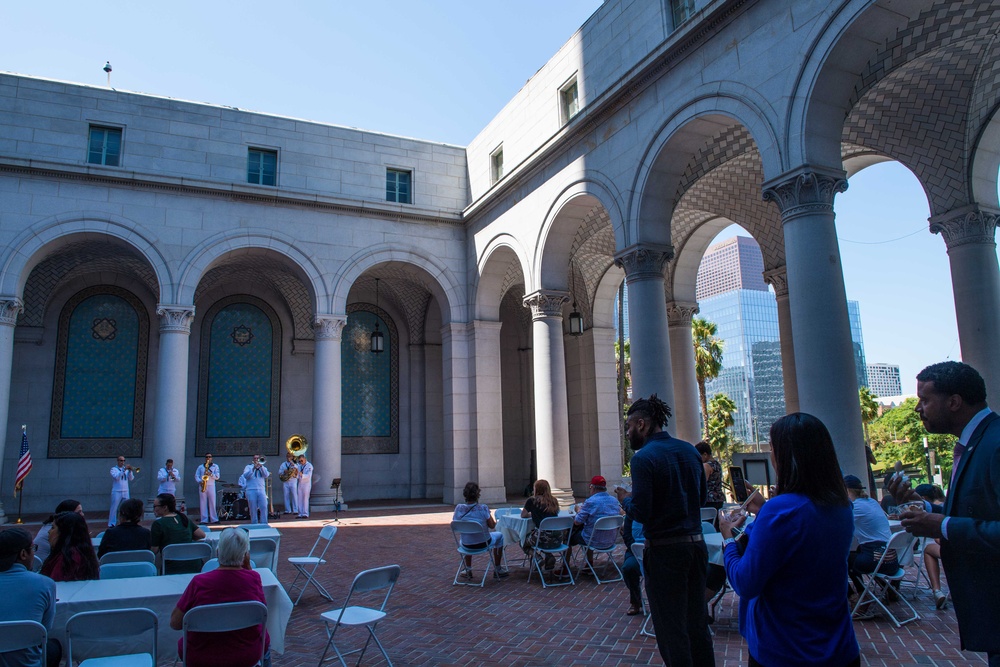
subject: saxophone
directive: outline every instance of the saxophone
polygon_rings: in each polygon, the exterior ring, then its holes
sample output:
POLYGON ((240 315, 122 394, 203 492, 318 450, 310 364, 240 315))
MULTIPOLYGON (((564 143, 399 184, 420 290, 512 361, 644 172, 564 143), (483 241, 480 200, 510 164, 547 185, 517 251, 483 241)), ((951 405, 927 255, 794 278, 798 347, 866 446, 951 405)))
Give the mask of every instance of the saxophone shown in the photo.
POLYGON ((207 485, 211 475, 210 467, 206 467, 200 483, 200 492, 203 493, 206 491, 207 485))

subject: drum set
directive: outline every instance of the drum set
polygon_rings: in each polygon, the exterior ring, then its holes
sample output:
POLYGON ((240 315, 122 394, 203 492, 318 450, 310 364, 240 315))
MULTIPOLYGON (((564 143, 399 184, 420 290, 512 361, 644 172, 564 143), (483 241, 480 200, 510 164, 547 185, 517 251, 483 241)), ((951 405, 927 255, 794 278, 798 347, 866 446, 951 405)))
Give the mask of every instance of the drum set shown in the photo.
POLYGON ((238 484, 224 483, 220 485, 222 490, 221 503, 219 510, 219 519, 224 521, 237 520, 246 520, 250 519, 249 504, 245 496, 245 492, 240 488, 238 484))

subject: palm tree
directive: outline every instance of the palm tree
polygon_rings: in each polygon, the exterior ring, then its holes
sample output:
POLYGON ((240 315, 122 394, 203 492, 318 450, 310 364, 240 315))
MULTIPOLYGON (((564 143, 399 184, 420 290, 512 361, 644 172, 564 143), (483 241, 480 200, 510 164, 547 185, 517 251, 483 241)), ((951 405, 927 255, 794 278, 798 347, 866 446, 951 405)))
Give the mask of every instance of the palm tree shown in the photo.
POLYGON ((709 419, 706 425, 706 438, 709 442, 715 457, 727 467, 734 453, 740 449, 740 443, 731 437, 729 429, 734 425, 737 407, 734 401, 724 393, 717 393, 708 404, 709 419))
POLYGON ((706 382, 717 377, 722 369, 723 349, 724 342, 716 337, 718 325, 703 318, 695 317, 692 321, 692 335, 695 354, 695 360, 696 372, 703 423, 706 435, 708 431, 708 405, 706 393, 706 382))
POLYGON ((865 442, 869 443, 868 425, 873 421, 878 418, 878 404, 873 393, 866 387, 859 387, 859 397, 862 421, 864 430, 865 442))

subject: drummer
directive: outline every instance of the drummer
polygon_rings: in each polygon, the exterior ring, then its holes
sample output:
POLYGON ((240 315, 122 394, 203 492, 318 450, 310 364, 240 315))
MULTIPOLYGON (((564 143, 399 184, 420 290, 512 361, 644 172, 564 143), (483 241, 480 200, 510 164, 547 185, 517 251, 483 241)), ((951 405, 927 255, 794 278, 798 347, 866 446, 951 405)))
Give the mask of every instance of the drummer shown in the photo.
POLYGON ((196 482, 199 486, 199 503, 201 515, 201 524, 219 523, 216 507, 216 482, 220 477, 220 469, 218 465, 213 463, 213 454, 207 453, 204 464, 198 466, 195 476, 196 482))

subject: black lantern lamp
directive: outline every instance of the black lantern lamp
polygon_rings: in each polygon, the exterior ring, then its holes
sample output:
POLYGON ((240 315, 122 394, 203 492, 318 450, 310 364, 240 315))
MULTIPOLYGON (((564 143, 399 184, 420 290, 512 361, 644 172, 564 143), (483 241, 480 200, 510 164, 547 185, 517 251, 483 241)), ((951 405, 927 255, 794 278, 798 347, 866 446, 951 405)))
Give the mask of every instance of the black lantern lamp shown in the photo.
MULTIPOLYGON (((378 316, 376 312, 376 320, 375 327, 371 335, 371 352, 377 354, 384 352, 384 334, 379 329, 378 316)), ((379 280, 376 278, 376 307, 378 310, 379 298, 378 300, 379 280)))
POLYGON ((572 286, 573 292, 573 308, 569 318, 569 331, 570 335, 577 336, 583 335, 584 327, 584 323, 582 314, 578 310, 575 298, 575 270, 572 273, 573 282, 572 286))

